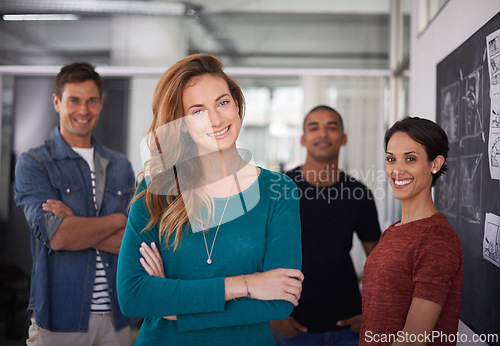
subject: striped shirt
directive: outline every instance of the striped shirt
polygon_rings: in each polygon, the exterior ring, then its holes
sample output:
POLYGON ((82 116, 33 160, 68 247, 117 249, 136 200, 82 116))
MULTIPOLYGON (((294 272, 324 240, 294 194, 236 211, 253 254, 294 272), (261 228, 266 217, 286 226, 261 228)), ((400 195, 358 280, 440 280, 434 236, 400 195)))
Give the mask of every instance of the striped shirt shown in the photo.
MULTIPOLYGON (((91 313, 107 313, 111 312, 111 306, 107 280, 104 266, 100 254, 99 250, 96 249, 96 269, 94 282, 94 286, 91 304, 91 313)), ((93 147, 89 149, 85 148, 74 148, 72 149, 85 159, 89 165, 91 177, 93 198, 96 215, 99 216, 96 193, 96 180, 95 167, 93 157, 94 152, 93 147)))

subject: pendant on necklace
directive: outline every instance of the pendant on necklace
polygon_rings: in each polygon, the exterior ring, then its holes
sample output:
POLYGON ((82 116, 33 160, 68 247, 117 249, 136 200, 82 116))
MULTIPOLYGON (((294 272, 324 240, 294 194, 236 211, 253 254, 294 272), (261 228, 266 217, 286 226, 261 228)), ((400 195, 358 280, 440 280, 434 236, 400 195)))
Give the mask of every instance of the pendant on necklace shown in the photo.
POLYGON ((212 260, 210 258, 208 259, 207 260, 207 264, 210 264, 208 265, 212 264, 212 260))

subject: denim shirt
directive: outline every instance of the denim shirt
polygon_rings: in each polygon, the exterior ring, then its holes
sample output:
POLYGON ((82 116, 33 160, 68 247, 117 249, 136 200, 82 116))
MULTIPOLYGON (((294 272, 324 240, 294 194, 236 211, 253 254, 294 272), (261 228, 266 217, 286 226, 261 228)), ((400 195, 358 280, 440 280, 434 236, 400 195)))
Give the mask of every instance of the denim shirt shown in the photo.
MULTIPOLYGON (((96 266, 96 250, 92 248, 79 251, 54 251, 49 243, 64 218, 43 211, 42 204, 48 199, 60 200, 73 211, 76 216, 97 217, 93 197, 90 169, 86 161, 73 150, 60 134, 59 128, 55 128, 44 144, 19 155, 15 171, 15 202, 24 212, 31 231, 31 250, 33 259, 30 300, 28 310, 35 312, 36 322, 42 328, 58 332, 86 332, 88 327, 96 266)), ((119 212, 127 213, 128 204, 134 193, 134 175, 130 164, 125 156, 102 146, 92 137, 96 175, 96 195, 99 209, 99 217, 119 212)), ((118 303, 116 288, 116 273, 118 256, 104 251, 100 251, 108 283, 115 330, 123 328, 137 319, 123 316, 118 303)))

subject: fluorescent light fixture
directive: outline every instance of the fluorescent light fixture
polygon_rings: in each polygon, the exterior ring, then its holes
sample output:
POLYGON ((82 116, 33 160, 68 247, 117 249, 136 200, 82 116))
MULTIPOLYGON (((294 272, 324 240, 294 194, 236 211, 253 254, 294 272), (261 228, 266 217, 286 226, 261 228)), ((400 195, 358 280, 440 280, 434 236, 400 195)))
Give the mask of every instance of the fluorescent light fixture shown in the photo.
POLYGON ((6 21, 66 21, 77 20, 81 17, 71 14, 17 14, 15 15, 3 15, 3 20, 6 21))
POLYGON ((0 0, 0 8, 3 13, 28 13, 32 14, 41 13, 58 13, 89 14, 93 13, 102 14, 121 14, 144 15, 158 15, 183 16, 186 12, 186 4, 181 2, 172 2, 164 3, 144 1, 91 0, 66 1, 58 0, 0 0))

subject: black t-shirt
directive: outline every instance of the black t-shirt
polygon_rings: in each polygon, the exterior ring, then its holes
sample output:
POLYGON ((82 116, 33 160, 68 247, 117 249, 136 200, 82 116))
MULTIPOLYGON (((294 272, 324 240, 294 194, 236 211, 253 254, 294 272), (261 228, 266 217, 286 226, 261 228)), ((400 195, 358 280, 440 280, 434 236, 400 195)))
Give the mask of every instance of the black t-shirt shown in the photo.
POLYGON ((343 329, 336 326, 336 322, 361 313, 361 298, 357 277, 350 255, 353 234, 355 230, 361 241, 378 241, 381 233, 376 208, 371 191, 364 185, 341 171, 337 183, 327 187, 319 187, 309 184, 303 176, 300 166, 285 173, 294 180, 297 185, 300 199, 300 207, 302 234, 303 265, 302 270, 305 277, 299 305, 294 309, 291 315, 299 322, 308 328, 309 332, 323 332, 343 329))

